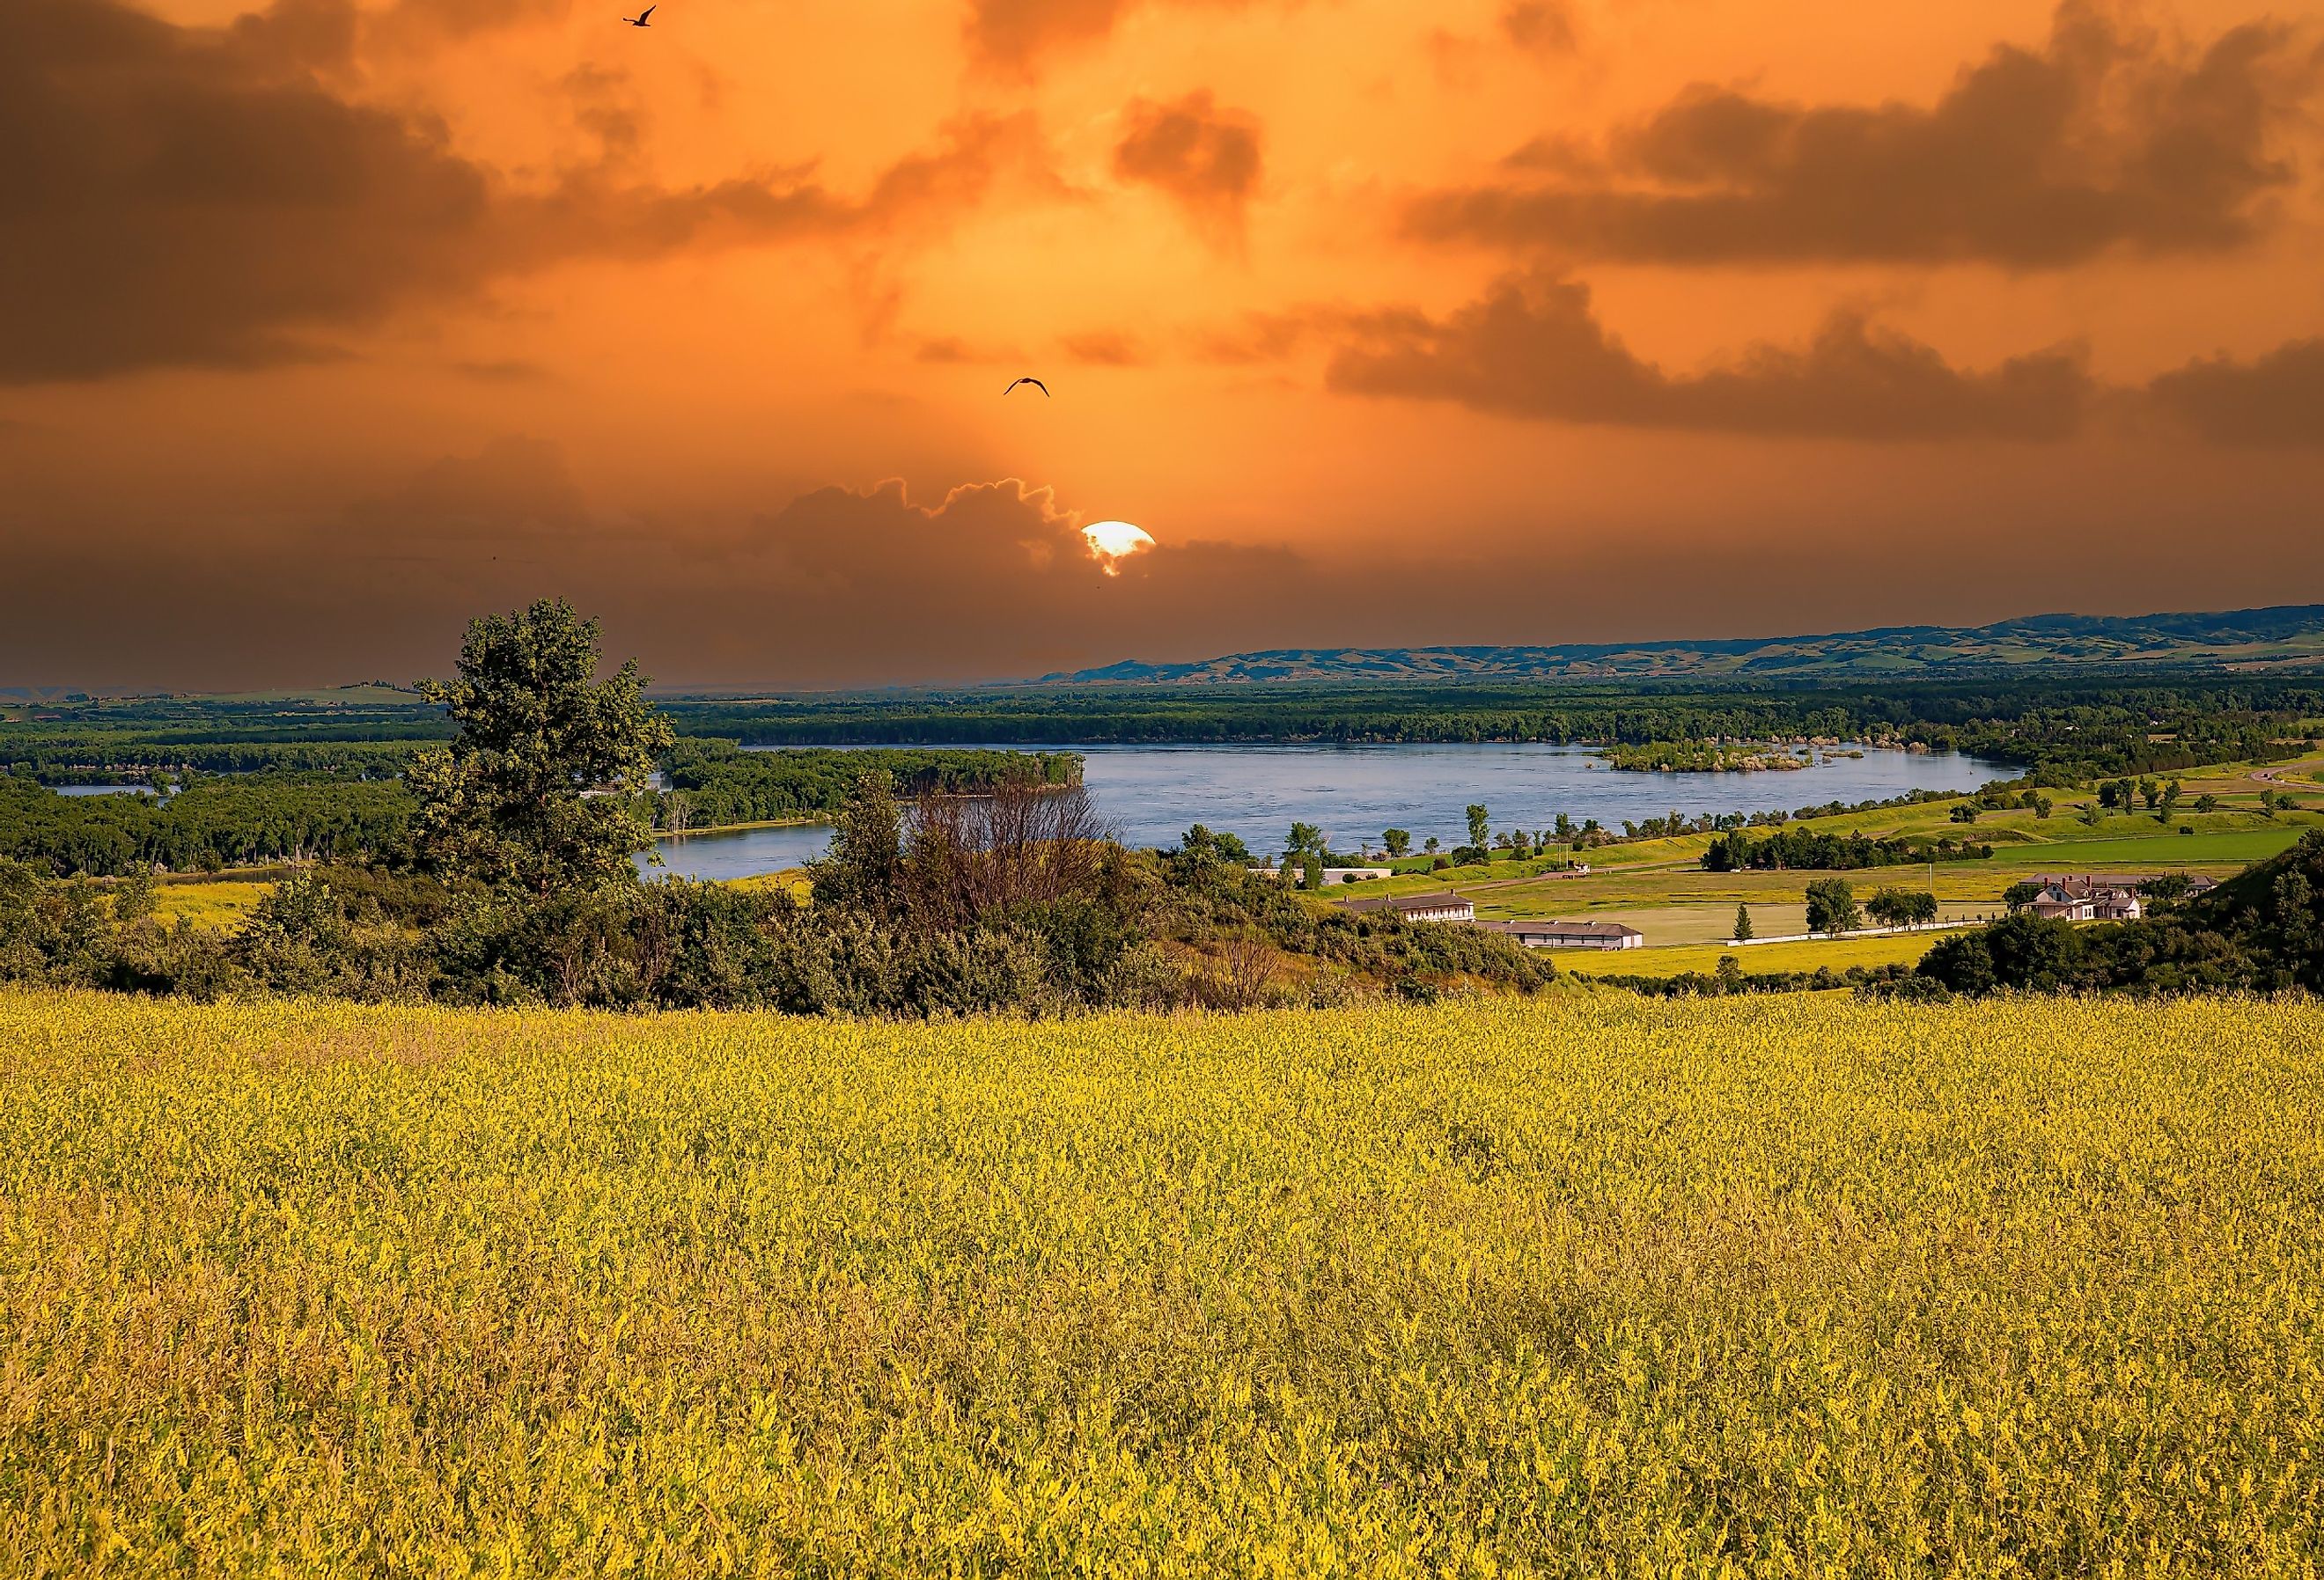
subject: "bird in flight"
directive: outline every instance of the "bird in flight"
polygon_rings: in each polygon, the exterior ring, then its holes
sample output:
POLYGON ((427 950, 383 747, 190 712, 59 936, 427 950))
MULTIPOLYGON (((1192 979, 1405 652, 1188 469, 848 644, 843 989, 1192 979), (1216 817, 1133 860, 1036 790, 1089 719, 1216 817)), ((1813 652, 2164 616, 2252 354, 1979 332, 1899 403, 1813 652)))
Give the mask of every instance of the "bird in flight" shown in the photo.
POLYGON ((1040 390, 1046 398, 1052 394, 1044 382, 1037 378, 1027 376, 1017 379, 1004 391, 1004 396, 1012 393, 1018 386, 1029 384, 1040 390))
POLYGON ((649 19, 658 5, 658 0, 657 5, 648 5, 638 17, 622 17, 625 23, 635 27, 643 28, 650 26, 649 19))

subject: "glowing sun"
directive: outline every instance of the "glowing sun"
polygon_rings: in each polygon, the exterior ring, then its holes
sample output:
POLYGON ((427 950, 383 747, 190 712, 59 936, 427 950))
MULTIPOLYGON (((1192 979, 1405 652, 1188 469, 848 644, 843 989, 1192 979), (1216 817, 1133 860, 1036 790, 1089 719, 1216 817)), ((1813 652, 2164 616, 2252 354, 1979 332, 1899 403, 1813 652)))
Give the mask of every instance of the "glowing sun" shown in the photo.
POLYGON ((1110 521, 1094 523, 1084 529, 1084 535, 1089 543, 1093 555, 1105 562, 1108 574, 1113 574, 1120 559, 1154 545, 1155 540, 1141 528, 1125 522, 1110 521))

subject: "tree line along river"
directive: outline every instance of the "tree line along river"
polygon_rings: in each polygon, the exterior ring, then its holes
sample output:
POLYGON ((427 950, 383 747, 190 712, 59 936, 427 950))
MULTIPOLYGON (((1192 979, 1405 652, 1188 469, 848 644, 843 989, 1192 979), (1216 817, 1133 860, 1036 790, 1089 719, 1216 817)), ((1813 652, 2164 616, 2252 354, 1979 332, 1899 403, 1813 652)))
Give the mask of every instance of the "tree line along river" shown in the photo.
MULTIPOLYGON (((1496 829, 1549 827, 1560 814, 1610 827, 1666 815, 1789 810, 1806 806, 1886 799, 1917 790, 1962 792, 2009 775, 2002 766, 1955 754, 1867 751, 1859 756, 1814 753, 1812 765, 1791 772, 1615 772, 1589 747, 1545 744, 1397 744, 1372 745, 1084 745, 1084 781, 1101 818, 1131 847, 1167 847, 1196 822, 1243 837, 1256 852, 1277 849, 1295 820, 1323 827, 1336 849, 1376 845, 1388 827, 1406 828, 1417 845, 1433 836, 1450 847, 1466 840, 1466 807, 1485 805, 1496 829)), ((798 826, 704 835, 662 844, 659 854, 669 874, 730 880, 798 867, 823 854, 830 836, 824 826, 798 826)))

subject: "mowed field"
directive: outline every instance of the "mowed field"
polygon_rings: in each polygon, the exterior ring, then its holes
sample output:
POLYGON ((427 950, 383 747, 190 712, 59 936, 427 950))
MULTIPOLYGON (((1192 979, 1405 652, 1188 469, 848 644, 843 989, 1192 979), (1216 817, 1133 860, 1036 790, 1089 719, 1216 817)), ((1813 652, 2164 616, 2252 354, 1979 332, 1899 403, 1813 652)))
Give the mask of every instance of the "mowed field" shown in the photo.
POLYGON ((16 1573, 1563 1575, 2310 1575, 2324 1545, 2324 1009, 2293 1004, 2015 1003, 1907 1009, 1826 995, 1663 1003, 1574 992, 1526 1004, 941 1027, 271 1005, 210 1008, 50 993, 0 994, 0 1550, 16 1573))

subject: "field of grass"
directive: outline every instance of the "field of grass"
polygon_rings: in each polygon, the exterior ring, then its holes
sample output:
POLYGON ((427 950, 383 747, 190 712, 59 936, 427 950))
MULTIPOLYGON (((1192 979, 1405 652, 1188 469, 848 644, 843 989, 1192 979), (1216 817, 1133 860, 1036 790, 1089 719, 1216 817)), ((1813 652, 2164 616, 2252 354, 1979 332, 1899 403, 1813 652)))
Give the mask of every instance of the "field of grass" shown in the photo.
POLYGON ((2052 872, 2077 872, 2089 865, 2150 864, 2161 868, 2193 865, 2239 867, 2269 858, 2292 847, 2314 823, 2288 820, 2268 827, 2180 836, 2166 831, 2159 836, 2098 837, 2046 845, 1997 848, 1993 862, 2022 867, 2031 865, 2052 872))
POLYGON ((1919 962, 1942 932, 1925 932, 1866 938, 1774 943, 1738 947, 1714 945, 1638 949, 1599 954, 1584 951, 1561 951, 1554 956, 1561 971, 1578 975, 1629 975, 1664 977, 1715 971, 1721 956, 1733 955, 1746 973, 1761 975, 1866 966, 1919 962))
POLYGON ((272 889, 272 882, 222 880, 217 882, 162 883, 154 890, 156 918, 166 923, 173 923, 182 916, 198 925, 225 931, 238 928, 262 898, 272 889))
POLYGON ((1475 1007, 943 1027, 168 1003, 0 993, 0 1550, 14 1573, 1522 1575, 2312 1575, 2324 1542, 2324 1010, 2302 1005, 2015 1003, 1915 1009, 1806 997, 1657 1003, 1607 993, 1475 1007))

